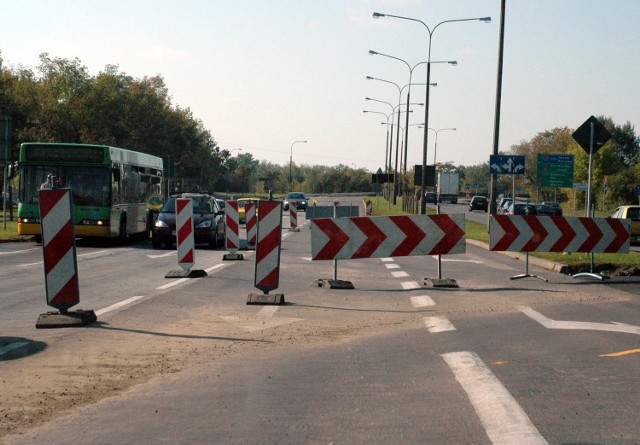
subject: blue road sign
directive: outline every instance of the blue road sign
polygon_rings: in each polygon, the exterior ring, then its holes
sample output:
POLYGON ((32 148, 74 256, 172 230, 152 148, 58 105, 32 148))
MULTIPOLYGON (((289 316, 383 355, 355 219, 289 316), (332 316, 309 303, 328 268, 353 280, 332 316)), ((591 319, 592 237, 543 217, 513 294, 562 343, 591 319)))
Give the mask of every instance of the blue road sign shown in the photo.
POLYGON ((490 174, 501 174, 524 175, 525 171, 525 157, 517 155, 490 155, 490 174))

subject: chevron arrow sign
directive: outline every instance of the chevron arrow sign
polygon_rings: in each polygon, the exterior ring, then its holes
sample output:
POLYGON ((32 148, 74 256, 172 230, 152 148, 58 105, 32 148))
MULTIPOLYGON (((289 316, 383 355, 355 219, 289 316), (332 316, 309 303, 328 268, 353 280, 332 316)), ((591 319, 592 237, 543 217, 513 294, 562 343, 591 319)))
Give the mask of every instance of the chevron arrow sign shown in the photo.
POLYGON ((371 258, 466 253, 465 220, 464 214, 439 215, 380 216, 376 217, 326 218, 312 219, 311 227, 312 260, 356 259, 361 258, 371 258))
POLYGON ((544 252, 573 252, 596 253, 628 253, 630 249, 630 220, 611 218, 596 218, 524 215, 493 215, 490 222, 490 251, 544 252))

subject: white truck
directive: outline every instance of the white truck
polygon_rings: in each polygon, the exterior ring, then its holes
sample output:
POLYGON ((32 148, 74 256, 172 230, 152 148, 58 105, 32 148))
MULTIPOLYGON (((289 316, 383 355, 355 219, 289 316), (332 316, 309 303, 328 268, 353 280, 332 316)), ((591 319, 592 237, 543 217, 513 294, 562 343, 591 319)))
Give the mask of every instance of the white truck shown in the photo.
POLYGON ((438 202, 448 201, 453 204, 457 204, 459 191, 459 173, 452 173, 438 172, 437 183, 438 202))

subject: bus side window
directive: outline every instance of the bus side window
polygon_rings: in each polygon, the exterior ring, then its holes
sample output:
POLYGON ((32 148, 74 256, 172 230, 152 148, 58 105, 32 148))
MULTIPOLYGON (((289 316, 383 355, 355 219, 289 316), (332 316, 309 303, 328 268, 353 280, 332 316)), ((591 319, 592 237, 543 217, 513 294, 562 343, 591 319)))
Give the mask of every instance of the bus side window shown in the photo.
POLYGON ((119 204, 124 202, 122 188, 122 183, 121 178, 122 180, 121 164, 113 163, 112 173, 113 181, 111 182, 112 188, 112 200, 113 204, 119 204))

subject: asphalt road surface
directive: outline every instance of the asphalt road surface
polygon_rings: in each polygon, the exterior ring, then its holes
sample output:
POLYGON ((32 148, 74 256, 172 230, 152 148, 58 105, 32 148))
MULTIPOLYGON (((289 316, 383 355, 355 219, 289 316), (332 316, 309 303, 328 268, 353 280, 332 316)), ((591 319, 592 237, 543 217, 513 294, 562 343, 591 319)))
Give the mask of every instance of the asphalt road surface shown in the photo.
POLYGON ((318 287, 317 280, 332 277, 334 263, 310 261, 310 224, 299 214, 300 232, 290 231, 284 215, 279 289, 287 301, 283 306, 245 305, 248 294, 258 292, 253 286, 255 252, 243 251, 243 261, 223 261, 224 250, 196 249, 196 268, 208 271, 207 278, 167 280, 165 273, 178 268, 173 250, 152 250, 149 242, 133 242, 123 246, 80 244, 78 250, 81 308, 97 310, 98 322, 86 328, 35 330, 37 316, 46 310, 41 247, 33 243, 0 244, 0 443, 23 444, 93 443, 261 443, 596 444, 640 444, 640 280, 618 278, 603 282, 566 276, 530 265, 530 273, 545 278, 510 279, 524 272, 524 262, 468 243, 466 254, 443 256, 442 275, 456 281, 458 288, 433 288, 424 283, 437 274, 435 257, 403 257, 337 261, 337 278, 354 284, 351 290, 318 287))

